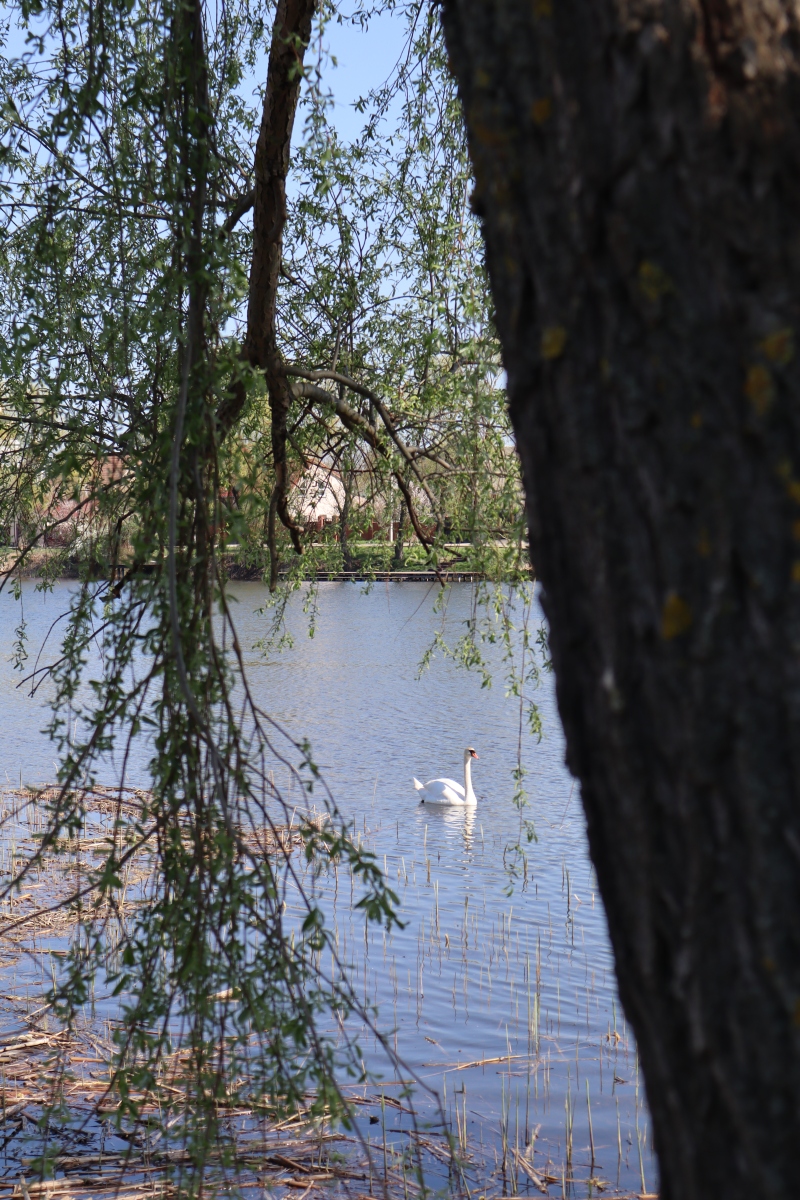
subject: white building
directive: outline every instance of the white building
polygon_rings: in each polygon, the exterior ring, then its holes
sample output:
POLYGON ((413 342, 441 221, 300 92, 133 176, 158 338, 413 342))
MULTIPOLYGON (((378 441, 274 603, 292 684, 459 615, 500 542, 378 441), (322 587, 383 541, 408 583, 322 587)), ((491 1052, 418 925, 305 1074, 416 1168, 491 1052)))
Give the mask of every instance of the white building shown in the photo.
POLYGON ((315 523, 321 526, 325 522, 338 521, 345 498, 345 488, 337 472, 320 465, 312 465, 295 484, 292 493, 292 506, 301 522, 308 524, 315 523))

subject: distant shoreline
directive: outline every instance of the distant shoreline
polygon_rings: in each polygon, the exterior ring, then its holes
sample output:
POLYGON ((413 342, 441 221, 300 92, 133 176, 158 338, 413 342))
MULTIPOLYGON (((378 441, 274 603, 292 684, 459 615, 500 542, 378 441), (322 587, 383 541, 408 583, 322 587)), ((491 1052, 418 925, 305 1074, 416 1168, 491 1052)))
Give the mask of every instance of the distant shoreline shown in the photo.
MULTIPOLYGON (((484 573, 469 569, 444 569, 438 573, 431 569, 403 569, 364 568, 352 570, 329 570, 321 569, 307 572, 305 582, 369 582, 450 583, 479 582, 487 578, 484 573)), ((245 565, 230 555, 225 555, 223 559, 228 577, 231 581, 260 582, 264 580, 265 568, 245 565)), ((24 561, 18 576, 25 579, 38 579, 46 576, 48 554, 47 550, 36 550, 24 561)), ((80 577, 80 564, 73 559, 51 578, 61 581, 74 581, 80 577)), ((0 561, 0 570, 5 570, 11 556, 7 554, 0 561)), ((124 574, 125 566, 117 568, 117 579, 124 574)), ((287 571, 280 571, 281 576, 285 577, 287 571)), ((105 577, 98 572, 98 578, 105 577)))

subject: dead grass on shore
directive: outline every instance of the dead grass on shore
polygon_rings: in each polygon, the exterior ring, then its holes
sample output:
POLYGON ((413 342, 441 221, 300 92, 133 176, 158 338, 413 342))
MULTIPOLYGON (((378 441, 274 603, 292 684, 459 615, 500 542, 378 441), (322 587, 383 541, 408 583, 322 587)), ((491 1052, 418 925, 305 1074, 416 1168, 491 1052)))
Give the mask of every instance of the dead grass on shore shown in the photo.
MULTIPOLYGON (((193 1157, 162 1125, 159 1097, 170 1096, 173 1111, 180 1110, 186 1053, 180 1049, 163 1062, 158 1095, 132 1094, 139 1112, 137 1123, 116 1121, 118 1100, 114 1088, 114 1018, 85 1014, 69 1029, 63 1028, 43 996, 56 975, 52 960, 66 955, 79 921, 119 923, 132 916, 151 886, 154 862, 146 843, 127 861, 120 898, 99 898, 92 888, 99 866, 114 847, 120 816, 136 816, 146 804, 146 792, 91 788, 82 798, 88 815, 84 832, 56 849, 41 851, 46 807, 59 795, 55 788, 37 790, 7 788, 0 795, 0 869, 9 888, 0 906, 0 1121, 0 1197, 38 1198, 118 1196, 123 1200, 181 1192, 192 1171, 193 1157)), ((367 1197, 376 1174, 357 1137, 309 1115, 309 1109, 280 1120, 265 1108, 221 1106, 218 1115, 223 1138, 208 1150, 203 1190, 209 1194, 268 1190, 276 1196, 306 1197, 323 1186, 354 1199, 367 1197)), ((298 825, 253 828, 241 834, 250 848, 264 854, 289 854, 305 845, 298 825)), ((392 1172, 388 1164, 379 1195, 392 1191, 392 1172)), ((365 1096, 352 1096, 352 1107, 376 1105, 365 1096)), ((412 1177, 405 1179, 404 1197, 418 1193, 412 1177)))

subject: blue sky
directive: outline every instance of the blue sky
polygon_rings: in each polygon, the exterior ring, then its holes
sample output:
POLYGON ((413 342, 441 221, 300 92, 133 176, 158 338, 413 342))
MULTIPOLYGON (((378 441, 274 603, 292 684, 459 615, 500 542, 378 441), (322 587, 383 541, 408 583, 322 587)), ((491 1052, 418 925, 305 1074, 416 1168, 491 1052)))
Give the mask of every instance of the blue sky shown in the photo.
MULTIPOLYGON (((386 79, 394 67, 404 43, 406 24, 403 16, 384 13, 370 19, 368 27, 331 20, 326 27, 325 41, 336 66, 328 63, 324 76, 325 83, 334 96, 333 121, 340 136, 345 140, 355 139, 363 126, 363 117, 353 109, 355 102, 386 79)), ((25 34, 17 28, 15 19, 5 41, 5 54, 20 55, 26 51, 25 34)), ((0 21, 8 20, 9 8, 0 2, 0 21)), ((266 60, 262 68, 266 74, 266 60)))
POLYGON ((354 140, 363 126, 363 117, 352 107, 358 98, 379 85, 388 77, 396 63, 403 46, 406 32, 405 19, 389 13, 372 18, 366 31, 358 26, 329 22, 326 31, 326 39, 331 54, 337 61, 336 67, 330 67, 325 77, 335 101, 333 121, 340 136, 345 140, 354 140))

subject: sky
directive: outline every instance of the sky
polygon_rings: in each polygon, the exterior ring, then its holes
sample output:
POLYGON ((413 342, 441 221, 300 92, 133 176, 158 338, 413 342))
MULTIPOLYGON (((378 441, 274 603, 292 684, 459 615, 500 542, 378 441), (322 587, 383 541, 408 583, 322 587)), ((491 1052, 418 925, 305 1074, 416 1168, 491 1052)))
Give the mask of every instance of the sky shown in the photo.
MULTIPOLYGON (((332 120, 342 140, 355 140, 363 126, 363 117, 354 108, 355 102, 386 79, 395 65, 403 45, 406 25, 402 16, 385 13, 371 18, 366 31, 362 26, 330 21, 326 27, 325 39, 332 61, 327 64, 323 76, 324 83, 334 96, 332 120)), ((5 41, 4 54, 21 55, 26 51, 25 34, 12 24, 5 41)), ((0 1, 0 22, 8 21, 12 9, 0 1)), ((266 60, 262 68, 266 73, 266 60)))
POLYGON ((326 32, 329 50, 337 65, 329 67, 324 77, 334 97, 334 108, 332 120, 341 138, 348 141, 356 138, 363 125, 363 117, 352 107, 358 98, 379 85, 389 76, 403 47, 406 27, 402 18, 387 13, 372 19, 366 32, 359 26, 329 23, 326 32))

